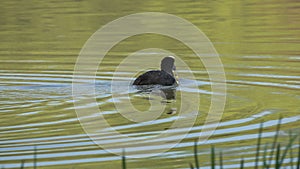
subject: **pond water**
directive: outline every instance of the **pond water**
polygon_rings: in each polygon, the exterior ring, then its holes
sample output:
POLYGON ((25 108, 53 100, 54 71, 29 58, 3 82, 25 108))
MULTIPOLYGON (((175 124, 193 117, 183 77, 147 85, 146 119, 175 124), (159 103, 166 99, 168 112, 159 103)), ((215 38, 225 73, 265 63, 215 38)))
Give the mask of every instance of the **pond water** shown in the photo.
MULTIPOLYGON (((159 2, 151 1, 64 1, 12 1, 1 2, 0 9, 0 116, 0 167, 11 168, 19 168, 23 159, 26 167, 33 167, 35 146, 37 150, 37 165, 41 168, 121 168, 121 157, 113 153, 121 153, 123 147, 129 155, 137 153, 141 158, 127 158, 127 168, 189 168, 189 163, 194 161, 193 150, 194 142, 208 125, 204 125, 211 105, 212 91, 211 82, 204 65, 191 49, 180 42, 169 37, 153 34, 142 34, 128 38, 114 46, 106 55, 97 69, 94 84, 90 84, 95 90, 82 97, 95 100, 78 104, 78 100, 74 99, 72 90, 73 74, 77 58, 82 47, 92 34, 109 22, 123 16, 139 12, 161 12, 173 14, 188 20, 204 32, 210 40, 219 54, 225 70, 227 88, 225 109, 217 128, 209 139, 198 143, 201 168, 210 168, 210 146, 214 144, 217 153, 223 152, 223 163, 226 168, 238 168, 242 155, 250 168, 254 163, 259 126, 262 120, 264 128, 262 136, 263 143, 272 142, 276 129, 278 118, 282 117, 279 139, 284 146, 288 141, 290 131, 298 135, 300 131, 300 33, 299 2, 274 0, 266 1, 182 1, 168 0, 159 2), (166 51, 172 52, 176 58, 179 87, 169 89, 156 89, 149 92, 143 92, 128 85, 137 75, 147 70, 159 68, 159 63, 166 51), (107 123, 117 131, 129 137, 123 138, 111 133, 100 137, 108 146, 107 150, 97 145, 95 139, 88 136, 81 123, 85 117, 77 116, 76 111, 81 109, 88 110, 92 107, 97 107, 99 112, 89 112, 89 118, 98 118, 101 113, 107 123), (137 65, 132 62, 120 67, 123 60, 134 53, 133 58, 142 58, 151 66, 137 65), (190 117, 181 122, 185 125, 173 126, 174 122, 181 118, 181 112, 190 117), (169 131, 173 134, 162 138, 152 139, 164 131, 169 131), (179 137, 184 137, 175 147, 168 149, 179 137), (147 157, 158 152, 165 152, 159 155, 147 157), (132 111, 129 102, 136 111, 132 111), (134 141, 138 145, 130 145, 134 141)), ((93 131, 111 131, 100 124, 94 124, 93 131)), ((300 143, 295 143, 293 147, 296 153, 300 143)), ((84 85, 81 89, 90 89, 84 85)))

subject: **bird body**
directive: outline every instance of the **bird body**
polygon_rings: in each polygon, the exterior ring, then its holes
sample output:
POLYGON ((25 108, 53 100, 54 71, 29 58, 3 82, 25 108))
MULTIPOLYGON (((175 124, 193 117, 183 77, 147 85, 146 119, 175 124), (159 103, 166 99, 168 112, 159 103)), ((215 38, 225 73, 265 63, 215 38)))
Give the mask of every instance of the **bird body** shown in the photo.
POLYGON ((174 64, 175 60, 173 56, 168 56, 161 60, 161 70, 152 70, 145 73, 139 76, 133 83, 133 85, 154 85, 171 86, 177 84, 177 81, 175 77, 174 78, 174 74, 173 70, 175 70, 175 66, 174 64))
POLYGON ((153 71, 149 71, 141 75, 134 81, 133 85, 157 85, 170 86, 174 84, 175 84, 176 80, 173 76, 168 73, 164 71, 158 70, 151 70, 153 71))

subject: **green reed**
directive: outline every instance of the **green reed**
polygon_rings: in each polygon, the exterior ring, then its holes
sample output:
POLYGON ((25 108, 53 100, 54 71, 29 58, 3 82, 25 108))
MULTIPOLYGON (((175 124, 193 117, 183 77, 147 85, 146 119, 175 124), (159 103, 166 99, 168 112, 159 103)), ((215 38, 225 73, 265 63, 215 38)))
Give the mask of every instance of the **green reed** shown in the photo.
POLYGON ((269 169, 270 166, 268 165, 271 164, 273 157, 274 151, 276 148, 276 146, 278 138, 281 125, 281 123, 282 117, 280 117, 278 121, 276 129, 276 133, 274 137, 271 149, 270 157, 269 158, 269 162, 268 162, 269 164, 266 163, 266 168, 269 169))
POLYGON ((37 169, 37 148, 35 145, 34 150, 34 166, 33 164, 34 168, 35 169, 37 169))
POLYGON ((220 151, 219 156, 220 169, 223 169, 223 156, 222 151, 220 151))
POLYGON ((20 169, 24 169, 25 160, 22 160, 21 163, 20 169))
POLYGON ((298 154, 297 165, 297 169, 300 169, 300 138, 299 136, 298 145, 299 143, 298 150, 298 154))
POLYGON ((200 169, 200 167, 198 159, 198 154, 197 149, 198 151, 197 144, 197 139, 194 143, 194 157, 196 169, 200 169))
POLYGON ((260 153, 261 140, 262 136, 263 124, 263 122, 261 122, 259 129, 257 143, 256 155, 255 162, 255 169, 259 169, 258 168, 259 165, 258 165, 260 153))
POLYGON ((215 149, 213 145, 211 147, 211 168, 214 169, 215 169, 215 149))
MULTIPOLYGON (((289 161, 290 167, 292 169, 294 169, 293 164, 294 164, 293 159, 293 154, 292 146, 296 139, 299 138, 298 147, 298 155, 297 160, 296 169, 300 169, 300 139, 299 135, 294 135, 290 130, 289 135, 289 139, 287 144, 284 148, 278 141, 279 134, 281 123, 282 118, 280 117, 278 121, 278 123, 276 127, 276 132, 272 141, 270 153, 267 152, 269 144, 267 142, 264 146, 262 158, 260 154, 262 145, 263 121, 260 125, 258 132, 258 136, 256 146, 254 165, 255 169, 261 168, 266 169, 270 169, 274 164, 273 168, 278 169, 284 168, 283 167, 284 161, 289 153, 290 163, 289 161), (262 162, 262 166, 259 165, 259 162, 262 162)), ((212 169, 216 169, 215 156, 215 149, 213 145, 211 148, 211 157, 210 161, 212 169)), ((223 169, 223 156, 222 152, 220 152, 219 157, 219 169, 223 169)), ((196 158, 198 158, 197 154, 197 146, 194 146, 194 154, 196 166, 200 167, 196 158)), ((240 169, 243 169, 245 166, 245 161, 243 157, 242 158, 240 164, 240 169)), ((193 164, 190 163, 190 168, 193 169, 193 164)), ((197 145, 197 142, 195 142, 195 145, 197 145)))
POLYGON ((240 169, 243 169, 244 167, 244 159, 242 157, 240 164, 240 169))
MULTIPOLYGON (((258 136, 256 146, 256 150, 255 155, 256 155, 254 163, 255 164, 254 168, 270 169, 271 167, 276 169, 287 168, 283 167, 284 161, 288 154, 290 159, 289 163, 291 169, 294 169, 294 155, 292 147, 298 137, 298 150, 296 159, 297 163, 295 169, 300 169, 300 135, 295 135, 289 130, 289 140, 286 146, 283 147, 281 143, 278 142, 279 133, 280 129, 281 121, 282 118, 279 118, 276 130, 270 149, 270 153, 268 153, 268 148, 270 144, 266 143, 264 146, 262 156, 260 155, 262 143, 263 121, 260 125, 258 132, 258 136), (262 162, 262 166, 259 166, 259 162, 262 162)), ((194 141, 194 163, 189 163, 190 169, 196 169, 200 169, 200 162, 199 164, 197 141, 194 141)), ((215 148, 212 144, 210 151, 211 156, 210 157, 211 168, 214 169, 216 168, 216 157, 215 148)), ((37 169, 37 148, 35 145, 34 150, 33 169, 37 169)), ((122 169, 126 169, 126 160, 125 149, 123 149, 122 158, 122 169)), ((219 169, 223 169, 223 154, 221 151, 219 154, 219 169)), ((242 156, 240 163, 240 169, 243 169, 245 166, 245 161, 242 156)), ((22 159, 20 169, 25 169, 25 161, 22 159)), ((3 165, 0 169, 4 169, 3 165)))
POLYGON ((123 149, 122 156, 122 169, 126 169, 126 160, 125 149, 123 149))

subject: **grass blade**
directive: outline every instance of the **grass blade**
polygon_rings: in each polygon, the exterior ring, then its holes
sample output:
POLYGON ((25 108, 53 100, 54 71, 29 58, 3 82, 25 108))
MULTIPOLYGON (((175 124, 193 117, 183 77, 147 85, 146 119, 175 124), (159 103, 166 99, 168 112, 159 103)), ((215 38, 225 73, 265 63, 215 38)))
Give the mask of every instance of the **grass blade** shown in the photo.
POLYGON ((220 162, 219 160, 220 165, 220 169, 223 169, 223 155, 221 150, 220 152, 220 157, 219 155, 220 162))
POLYGON ((276 129, 276 133, 274 137, 273 143, 272 145, 270 154, 269 159, 269 163, 268 168, 269 168, 273 159, 274 150, 275 150, 278 138, 281 125, 281 122, 282 118, 281 116, 278 120, 277 126, 276 129))
POLYGON ((24 167, 25 161, 23 160, 22 159, 20 169, 24 169, 24 167))
POLYGON ((258 164, 260 152, 261 139, 262 135, 263 126, 263 122, 261 122, 258 135, 257 146, 256 152, 255 165, 255 169, 258 169, 258 164))
POLYGON ((189 163, 190 167, 190 169, 194 169, 194 167, 192 163, 189 163))
POLYGON ((280 156, 280 142, 277 146, 276 153, 275 165, 275 169, 280 169, 280 160, 279 162, 280 156))
POLYGON ((195 140, 194 145, 194 157, 196 169, 200 169, 198 158, 197 145, 197 140, 195 140))
POLYGON ((37 169, 37 148, 38 147, 34 146, 34 169, 37 169))
POLYGON ((244 159, 242 157, 240 165, 240 169, 243 169, 244 167, 244 159))
POLYGON ((300 138, 299 136, 298 147, 298 159, 297 162, 298 160, 297 165, 297 169, 300 169, 300 138))
MULTIPOLYGON (((294 149, 290 148, 290 163, 291 169, 294 169, 293 164, 293 150, 294 149)), ((293 139, 292 138, 292 132, 293 131, 289 130, 289 140, 293 139)))
POLYGON ((296 135, 290 139, 288 144, 285 149, 279 162, 279 166, 280 165, 279 167, 282 165, 285 157, 286 157, 287 154, 289 149, 292 147, 293 143, 296 139, 298 136, 296 135))
POLYGON ((122 157, 122 169, 126 169, 126 160, 125 151, 123 148, 122 157))
POLYGON ((211 147, 211 169, 215 169, 215 149, 213 145, 211 147))
POLYGON ((267 154, 268 144, 265 144, 263 158, 263 168, 267 168, 268 166, 266 156, 267 158, 267 154))

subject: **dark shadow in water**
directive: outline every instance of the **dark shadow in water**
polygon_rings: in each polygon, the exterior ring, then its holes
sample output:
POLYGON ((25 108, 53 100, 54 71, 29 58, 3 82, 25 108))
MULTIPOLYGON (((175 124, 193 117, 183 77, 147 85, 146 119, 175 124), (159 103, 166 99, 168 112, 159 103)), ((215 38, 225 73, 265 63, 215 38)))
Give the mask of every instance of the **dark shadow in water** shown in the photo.
POLYGON ((160 95, 163 96, 161 97, 167 100, 176 100, 176 88, 168 88, 164 89, 160 89, 160 91, 164 94, 160 95))
POLYGON ((172 86, 168 87, 161 86, 155 85, 143 85, 139 86, 135 86, 135 87, 138 91, 138 93, 151 93, 156 95, 160 95, 163 99, 170 100, 176 100, 176 88, 172 86))
POLYGON ((176 114, 177 109, 173 107, 176 99, 176 87, 172 86, 164 87, 166 86, 152 85, 142 85, 140 86, 135 86, 135 87, 138 91, 138 93, 144 93, 151 94, 159 96, 163 99, 161 103, 167 104, 169 105, 167 109, 169 109, 167 112, 167 114, 176 114))

